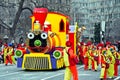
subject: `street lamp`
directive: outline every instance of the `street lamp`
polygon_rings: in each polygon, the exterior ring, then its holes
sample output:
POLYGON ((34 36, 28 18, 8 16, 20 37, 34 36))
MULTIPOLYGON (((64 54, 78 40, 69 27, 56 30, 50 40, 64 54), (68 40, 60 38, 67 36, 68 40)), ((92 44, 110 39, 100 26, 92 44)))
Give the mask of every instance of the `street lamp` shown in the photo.
POLYGON ((8 40, 8 36, 6 35, 3 37, 5 42, 6 44, 8 40))

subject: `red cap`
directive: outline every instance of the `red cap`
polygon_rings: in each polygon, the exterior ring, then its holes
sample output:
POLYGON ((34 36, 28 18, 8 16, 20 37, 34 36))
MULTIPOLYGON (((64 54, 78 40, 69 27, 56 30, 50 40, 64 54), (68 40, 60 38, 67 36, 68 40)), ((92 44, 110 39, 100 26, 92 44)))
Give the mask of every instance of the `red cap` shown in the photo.
POLYGON ((93 42, 89 41, 87 42, 87 46, 91 45, 92 43, 93 42))
POLYGON ((97 46, 97 48, 100 47, 104 47, 104 44, 103 43, 99 43, 97 46))
POLYGON ((21 44, 16 45, 19 47, 21 47, 21 44))
POLYGON ((117 44, 120 43, 120 41, 116 41, 117 44))
POLYGON ((3 45, 6 47, 8 47, 8 45, 6 44, 3 45))
POLYGON ((112 43, 108 41, 107 43, 106 41, 106 45, 110 45, 112 43))
POLYGON ((24 47, 27 45, 24 43, 22 43, 21 46, 24 47))
POLYGON ((84 42, 80 42, 81 45, 84 45, 84 42))

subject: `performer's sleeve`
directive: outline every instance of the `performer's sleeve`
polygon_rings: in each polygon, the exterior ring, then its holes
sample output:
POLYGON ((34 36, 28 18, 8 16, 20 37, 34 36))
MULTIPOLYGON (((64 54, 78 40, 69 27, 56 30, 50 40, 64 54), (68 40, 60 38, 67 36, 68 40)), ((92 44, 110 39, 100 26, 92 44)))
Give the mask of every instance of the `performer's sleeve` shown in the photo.
POLYGON ((120 53, 118 53, 118 59, 120 59, 120 53))
POLYGON ((13 49, 14 48, 10 49, 9 54, 12 55, 13 53, 13 49))
POLYGON ((69 56, 70 54, 70 58, 73 58, 77 56, 75 55, 72 48, 69 48, 68 51, 69 56))
POLYGON ((68 53, 67 55, 65 48, 63 52, 64 64, 65 66, 69 66, 69 62, 68 53))

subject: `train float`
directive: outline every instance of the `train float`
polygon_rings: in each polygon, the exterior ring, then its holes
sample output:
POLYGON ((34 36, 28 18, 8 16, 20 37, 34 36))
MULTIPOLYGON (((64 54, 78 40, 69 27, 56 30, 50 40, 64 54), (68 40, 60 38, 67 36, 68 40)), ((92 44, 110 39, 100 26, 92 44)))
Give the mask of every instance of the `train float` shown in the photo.
POLYGON ((74 49, 74 53, 76 53, 76 28, 74 27, 70 27, 69 23, 71 18, 63 14, 56 12, 49 12, 47 8, 36 8, 33 10, 33 14, 34 15, 30 16, 32 24, 32 26, 31 31, 28 33, 27 38, 29 38, 25 41, 27 41, 27 47, 30 51, 30 53, 28 55, 24 49, 17 49, 17 51, 15 53, 18 58, 17 61, 17 67, 21 67, 22 69, 33 70, 44 70, 59 69, 64 67, 63 56, 63 50, 66 46, 66 42, 69 41, 73 44, 72 47, 74 49))

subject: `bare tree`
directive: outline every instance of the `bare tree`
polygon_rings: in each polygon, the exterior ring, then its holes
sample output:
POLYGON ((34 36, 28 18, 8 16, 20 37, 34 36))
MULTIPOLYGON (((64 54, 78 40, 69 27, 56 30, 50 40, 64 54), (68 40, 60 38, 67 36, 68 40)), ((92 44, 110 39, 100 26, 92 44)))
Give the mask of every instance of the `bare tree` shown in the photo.
POLYGON ((15 30, 16 30, 16 26, 19 20, 21 14, 24 9, 27 9, 31 11, 32 13, 32 10, 31 9, 27 7, 23 7, 24 1, 26 0, 21 0, 19 4, 19 7, 14 20, 13 25, 10 31, 10 32, 12 35, 10 36, 14 36, 15 30))
POLYGON ((4 2, 2 2, 7 4, 0 4, 1 8, 3 8, 3 12, 6 11, 7 14, 3 13, 1 14, 4 14, 4 16, 0 16, 0 26, 8 30, 9 30, 10 34, 9 37, 12 38, 12 37, 15 38, 15 34, 14 36, 15 32, 15 31, 18 25, 17 25, 19 22, 20 17, 22 12, 25 10, 28 10, 32 15, 32 9, 26 6, 25 8, 24 6, 25 0, 21 0, 21 1, 16 4, 17 3, 12 3, 6 2, 8 3, 4 2), (14 10, 9 10, 12 9, 14 10), (10 21, 10 25, 9 23, 10 21), (19 10, 16 10, 17 9, 19 10), (13 12, 14 11, 16 12, 13 12))

